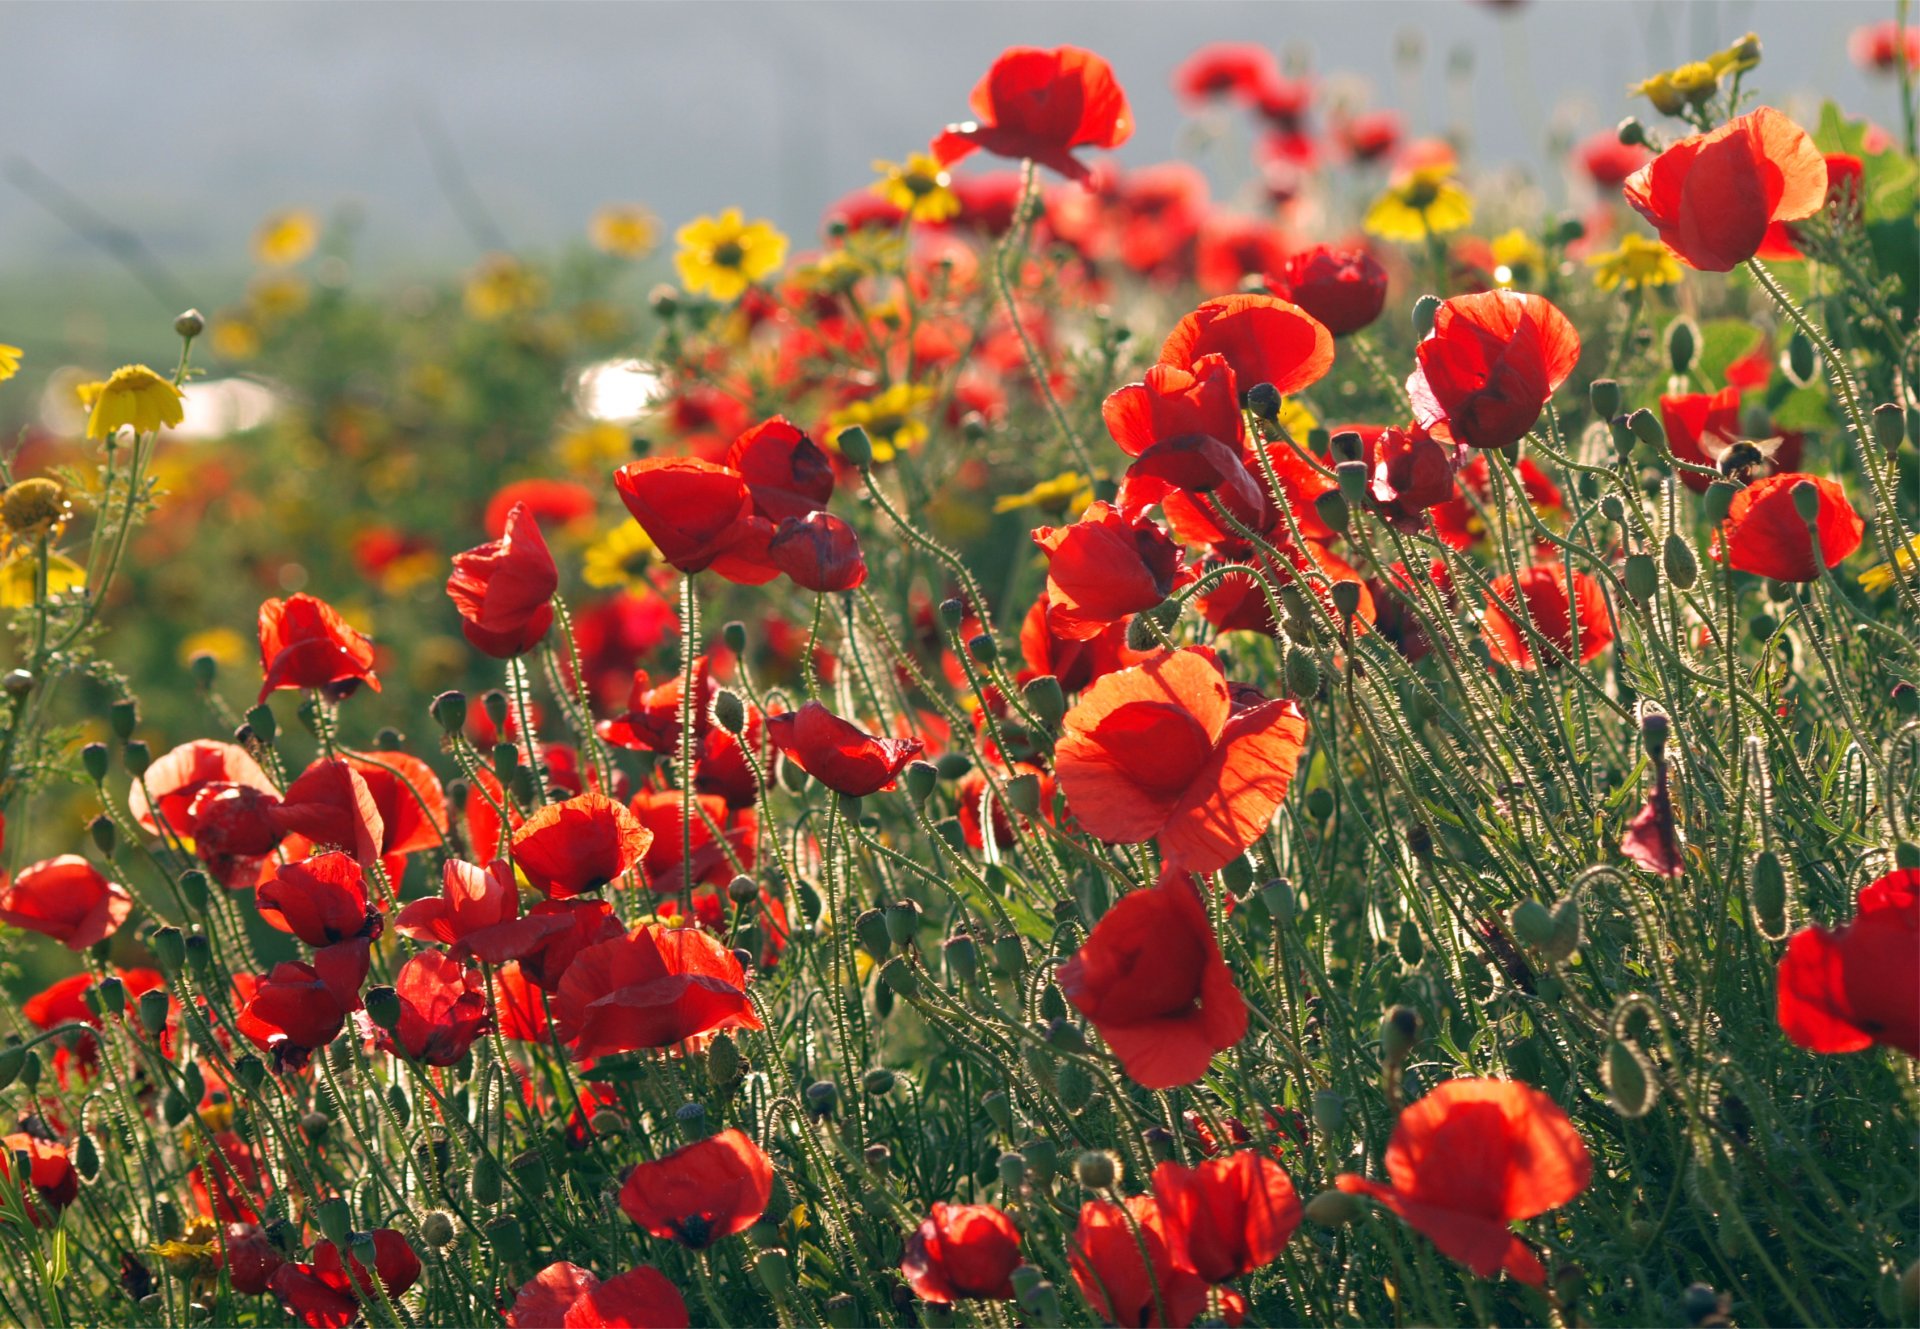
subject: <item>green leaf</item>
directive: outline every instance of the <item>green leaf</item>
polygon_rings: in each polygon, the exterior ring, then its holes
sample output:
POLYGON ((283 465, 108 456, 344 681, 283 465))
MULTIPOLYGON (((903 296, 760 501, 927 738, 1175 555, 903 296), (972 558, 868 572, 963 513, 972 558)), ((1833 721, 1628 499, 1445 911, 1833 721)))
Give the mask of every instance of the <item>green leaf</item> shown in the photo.
POLYGON ((1727 370, 1734 363, 1753 352, 1764 338, 1763 330, 1748 321, 1733 319, 1718 319, 1701 326, 1701 347, 1696 364, 1697 373, 1713 389, 1724 383, 1727 370))
POLYGON ((1792 390, 1771 413, 1771 422, 1776 429, 1803 432, 1829 430, 1836 426, 1837 422, 1831 410, 1824 390, 1811 386, 1792 390))

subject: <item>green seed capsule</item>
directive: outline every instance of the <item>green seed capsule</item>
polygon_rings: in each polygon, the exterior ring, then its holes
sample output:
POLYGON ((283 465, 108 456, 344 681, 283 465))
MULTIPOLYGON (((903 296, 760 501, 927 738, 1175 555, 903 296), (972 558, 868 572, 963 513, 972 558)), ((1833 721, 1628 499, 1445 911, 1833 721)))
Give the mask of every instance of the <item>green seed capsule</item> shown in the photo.
POLYGON ((1802 332, 1796 329, 1789 341, 1786 364, 1789 377, 1793 380, 1796 386, 1807 386, 1813 379, 1818 369, 1818 359, 1815 344, 1802 332))
POLYGON ((1080 1111, 1091 1100, 1094 1088, 1092 1077, 1078 1061, 1066 1061, 1056 1069, 1054 1079, 1056 1090, 1063 1104, 1071 1111, 1080 1111))
POLYGON ((1756 921, 1764 936, 1775 939, 1785 936, 1786 929, 1786 890, 1784 869, 1777 854, 1770 849, 1765 849, 1755 856, 1750 875, 1750 890, 1756 921))
POLYGON ((502 1193, 502 1175, 498 1164, 490 1154, 481 1153, 473 1158, 469 1187, 475 1203, 485 1206, 490 1206, 498 1203, 502 1193))
POLYGON ((1616 1040, 1609 1045, 1603 1071, 1609 1104, 1621 1115, 1630 1119, 1642 1116, 1651 1108, 1654 1098, 1651 1070, 1637 1049, 1622 1041, 1616 1040))
POLYGON ((1635 553, 1627 556, 1624 563, 1624 581, 1629 595, 1637 604, 1645 605, 1651 602, 1657 589, 1657 571, 1655 563, 1651 556, 1644 553, 1635 553))
POLYGON ((1690 544, 1676 532, 1667 536, 1663 549, 1663 562, 1668 580, 1678 589, 1684 591, 1692 588, 1697 579, 1698 564, 1690 544))

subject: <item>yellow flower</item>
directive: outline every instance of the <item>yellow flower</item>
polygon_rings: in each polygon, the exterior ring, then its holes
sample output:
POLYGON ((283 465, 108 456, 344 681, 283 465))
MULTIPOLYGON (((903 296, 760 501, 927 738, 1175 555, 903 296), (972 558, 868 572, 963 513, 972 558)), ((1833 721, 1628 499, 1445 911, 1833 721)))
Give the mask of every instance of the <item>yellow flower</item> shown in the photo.
POLYGON ((20 364, 23 352, 19 347, 0 343, 0 383, 16 375, 20 364))
POLYGON ((1084 475, 1076 471, 1067 471, 1037 483, 1022 493, 1001 496, 995 500, 993 511, 997 514, 1031 508, 1058 515, 1078 515, 1092 502, 1093 488, 1084 475))
POLYGON ((1467 193, 1453 180, 1450 166, 1420 167, 1393 185, 1368 209, 1363 224, 1366 231, 1386 239, 1405 242, 1421 242, 1432 234, 1440 234, 1465 228, 1472 220, 1472 203, 1467 193))
POLYGON ((253 237, 253 251, 257 260, 266 265, 277 267, 297 264, 312 254, 317 247, 320 231, 318 219, 312 212, 304 209, 292 209, 271 214, 261 224, 253 237))
POLYGON ((1542 246, 1520 229, 1516 228, 1493 239, 1489 244, 1495 266, 1493 275, 1497 284, 1505 288, 1522 283, 1545 268, 1547 257, 1542 246))
POLYGON ((957 214, 961 206, 959 199, 949 187, 950 177, 935 158, 925 153, 914 153, 902 164, 877 159, 872 166, 882 177, 871 186, 872 193, 899 208, 914 222, 941 222, 957 214))
POLYGON ((32 477, 17 481, 0 493, 0 518, 4 519, 5 529, 14 535, 34 539, 50 536, 63 527, 72 515, 72 504, 65 489, 58 481, 44 477, 32 477))
POLYGON ((1878 563, 1863 570, 1859 575, 1860 585, 1871 593, 1877 594, 1892 588, 1896 581, 1896 575, 1910 579, 1920 567, 1920 535, 1914 535, 1902 546, 1894 550, 1891 561, 1878 563))
POLYGON ((1722 75, 1733 72, 1745 72, 1757 67, 1761 63, 1762 47, 1757 33, 1750 31, 1729 47, 1709 57, 1708 62, 1718 74, 1722 75))
POLYGON ((656 246, 659 230, 658 221, 650 211, 636 204, 608 204, 597 210, 590 220, 588 230, 590 240, 597 249, 612 256, 629 260, 642 258, 656 246))
POLYGON ((482 321, 493 321, 513 313, 536 308, 546 298, 546 285, 540 275, 530 270, 512 255, 500 253, 486 255, 468 276, 463 293, 465 309, 473 317, 482 321))
POLYGON ((219 1270, 220 1250, 217 1228, 213 1220, 203 1217, 192 1220, 179 1238, 155 1243, 148 1247, 148 1253, 164 1262, 172 1271, 199 1279, 210 1278, 219 1270))
POLYGON ((625 429, 609 422, 592 422, 568 431, 557 440, 554 448, 568 468, 583 475, 603 476, 605 472, 631 459, 633 454, 632 438, 625 429))
POLYGON ((310 298, 308 284, 293 274, 278 273, 261 276, 249 284, 247 302, 250 310, 262 323, 271 323, 293 316, 306 308, 310 298))
POLYGON ((655 547, 645 531, 634 522, 624 522, 610 530, 584 552, 583 579, 588 586, 598 589, 646 589, 645 573, 654 563, 657 555, 655 547))
POLYGON ((224 359, 238 361, 250 360, 259 353, 262 343, 260 328, 250 318, 235 314, 216 316, 209 334, 214 353, 224 359))
POLYGON ((857 425, 864 429, 871 440, 873 459, 876 463, 891 461, 897 453, 910 449, 926 439, 930 431, 923 412, 934 400, 937 392, 930 386, 899 383, 870 398, 852 403, 832 413, 829 418, 831 440, 842 430, 857 425))
POLYGON ((190 634, 181 642, 178 655, 182 664, 188 664, 199 655, 207 655, 223 666, 239 666, 249 658, 250 641, 234 629, 226 627, 213 627, 190 634))
POLYGON ((1595 269, 1594 283, 1602 290, 1612 290, 1623 287, 1632 290, 1678 283, 1682 274, 1680 265, 1664 244, 1630 232, 1623 235, 1619 248, 1609 252, 1591 255, 1586 262, 1595 269))
MULTIPOLYGON (((183 418, 182 394, 171 382, 144 365, 127 365, 118 369, 100 386, 92 403, 86 432, 89 439, 107 439, 123 426, 130 426, 136 434, 157 432, 161 427, 180 425, 183 418)), ((86 390, 81 388, 83 404, 86 390)))
MULTIPOLYGON (((36 600, 36 552, 22 547, 0 565, 0 609, 10 610, 31 607, 36 600)), ((85 571, 78 564, 62 555, 50 552, 48 556, 47 580, 49 597, 54 597, 83 588, 86 580, 85 571)))
POLYGON ((788 239, 764 219, 748 223, 739 209, 727 209, 718 217, 701 217, 680 228, 675 237, 680 247, 675 262, 683 284, 690 293, 704 293, 721 302, 736 300, 753 283, 776 272, 785 261, 788 239))
POLYGON ((1320 423, 1313 413, 1298 398, 1288 398, 1283 400, 1276 420, 1294 440, 1305 440, 1311 431, 1320 423))

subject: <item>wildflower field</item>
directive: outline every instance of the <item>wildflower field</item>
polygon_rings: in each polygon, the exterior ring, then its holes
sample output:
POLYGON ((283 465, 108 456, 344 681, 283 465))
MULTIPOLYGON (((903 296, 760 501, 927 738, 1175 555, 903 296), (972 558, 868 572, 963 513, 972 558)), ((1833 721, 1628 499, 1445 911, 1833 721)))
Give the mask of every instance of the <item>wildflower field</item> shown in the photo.
POLYGON ((262 221, 245 300, 152 327, 147 364, 37 365, 29 328, 1 325, 0 407, 29 423, 0 455, 4 869, 0 882, 0 1324, 313 1326, 1738 1325, 1920 1323, 1920 160, 1915 157, 1920 34, 1901 17, 1854 33, 1852 80, 1898 87, 1900 123, 1859 119, 1844 87, 1794 119, 1752 33, 1624 91, 1618 128, 1564 147, 1577 207, 1551 211, 1512 172, 1319 85, 1257 44, 1204 47, 1175 76, 1199 141, 1236 156, 1231 190, 1185 160, 1121 170, 1105 154, 1134 134, 1125 74, 1088 49, 1013 48, 951 92, 951 123, 903 127, 896 161, 839 163, 849 191, 808 237, 726 207, 689 221, 609 203, 565 255, 492 254, 457 282, 358 283, 350 221, 297 207, 262 221))

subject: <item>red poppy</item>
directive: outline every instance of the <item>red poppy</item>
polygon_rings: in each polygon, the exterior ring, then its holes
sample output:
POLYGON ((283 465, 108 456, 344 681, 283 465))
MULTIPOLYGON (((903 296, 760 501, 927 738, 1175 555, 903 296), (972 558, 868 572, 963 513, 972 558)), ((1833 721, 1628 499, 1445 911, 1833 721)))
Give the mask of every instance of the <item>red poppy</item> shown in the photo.
POLYGON ((1048 626, 1057 637, 1081 641, 1098 635, 1106 626, 1133 613, 1159 605, 1171 593, 1180 573, 1181 549, 1151 519, 1127 517, 1105 502, 1096 501, 1072 525, 1035 528, 1030 538, 1048 556, 1048 626))
POLYGON ((1188 1325, 1206 1309, 1206 1284, 1192 1271, 1179 1264, 1165 1217, 1153 1196, 1140 1195, 1127 1198, 1124 1209, 1106 1200, 1085 1202, 1068 1245, 1069 1266, 1083 1298, 1104 1323, 1145 1328, 1188 1325))
POLYGON ((1201 290, 1228 291, 1238 290, 1246 278, 1271 272, 1283 263, 1291 247, 1287 235, 1270 220, 1233 215, 1216 211, 1203 219, 1196 241, 1195 276, 1201 290))
POLYGON ((231 1223, 253 1225, 260 1220, 260 1208, 271 1189, 268 1175, 264 1174, 256 1153, 246 1140, 232 1130, 220 1130, 213 1135, 210 1148, 201 1157, 201 1161, 189 1171, 188 1179, 200 1214, 231 1223))
POLYGON ((379 936, 381 916, 370 904, 365 876, 352 856, 332 851, 280 867, 274 876, 256 888, 256 905, 265 922, 280 931, 291 933, 312 947, 325 947, 354 938, 379 936))
POLYGON ((1245 1275, 1276 1260, 1302 1219, 1302 1207, 1289 1177, 1274 1159, 1250 1150, 1210 1159, 1191 1169, 1173 1161, 1162 1162, 1153 1173, 1153 1190, 1180 1262, 1195 1271, 1206 1283, 1217 1284, 1245 1275))
POLYGON ((65 1146, 44 1140, 27 1132, 15 1132, 0 1137, 0 1177, 12 1182, 18 1154, 28 1156, 27 1175, 23 1180, 33 1186, 32 1194, 24 1197, 28 1216, 36 1225, 50 1223, 53 1216, 39 1212, 34 1198, 56 1212, 73 1203, 78 1193, 78 1176, 65 1146))
POLYGON ((679 1149, 659 1159, 638 1164, 627 1175, 618 1197, 621 1208, 637 1225, 655 1237, 674 1240, 700 1251, 755 1224, 765 1212, 771 1196, 772 1162, 743 1131, 729 1129, 679 1149))
POLYGON ((766 555, 771 564, 802 588, 822 593, 850 591, 865 583, 867 568, 856 533, 845 521, 825 511, 815 511, 803 517, 788 517, 780 522, 767 544, 766 555))
POLYGON ((1645 870, 1669 878, 1682 876, 1684 869, 1671 803, 1668 772, 1664 758, 1655 758, 1655 783, 1647 801, 1629 824, 1620 845, 1623 855, 1645 870))
POLYGON ((1199 357, 1190 369, 1166 362, 1149 367, 1140 383, 1129 384, 1113 392, 1103 403, 1102 416, 1111 436, 1122 451, 1136 458, 1154 444, 1190 435, 1208 435, 1236 449, 1241 445, 1244 433, 1234 374, 1224 357, 1216 354, 1199 357))
POLYGON ((1623 143, 1616 130, 1602 130, 1583 140, 1575 149, 1575 154, 1581 166, 1594 183, 1604 189, 1618 188, 1651 160, 1651 153, 1645 145, 1623 143))
POLYGON ((1357 331, 1375 322, 1384 307, 1388 286, 1387 272, 1366 249, 1319 245, 1289 257, 1267 280, 1274 295, 1294 303, 1327 328, 1336 337, 1357 331))
POLYGON ((365 867, 388 855, 402 855, 440 846, 447 819, 445 797, 437 775, 420 759, 400 752, 376 752, 365 755, 315 761, 289 787, 283 802, 268 809, 266 815, 280 830, 297 833, 318 844, 350 850, 365 867))
POLYGON ((1778 964, 1777 1018, 1785 1035, 1798 1046, 1826 1054, 1854 1052, 1879 1043, 1920 1058, 1920 870, 1906 869, 1891 872, 1858 891, 1855 917, 1837 930, 1811 926, 1794 934, 1778 964))
POLYGON ((925 749, 918 738, 880 738, 837 716, 815 700, 795 710, 767 718, 766 733, 784 756, 830 789, 847 796, 858 797, 893 788, 900 772, 925 749))
POLYGON ((1655 227, 1661 239, 1680 261, 1703 271, 1728 271, 1754 256, 1772 222, 1804 219, 1824 207, 1828 184, 1826 162, 1804 130, 1772 107, 1761 107, 1711 131, 1680 140, 1634 174, 1624 185, 1625 199, 1655 227))
POLYGON ((1576 655, 1575 629, 1579 663, 1590 662, 1612 642, 1614 634, 1606 593, 1597 580, 1585 573, 1573 572, 1571 596, 1565 565, 1552 562, 1523 570, 1517 581, 1509 573, 1492 580, 1481 631, 1493 662, 1521 670, 1559 667, 1576 655), (1554 647, 1554 653, 1540 653, 1525 627, 1529 622, 1534 632, 1554 647))
POLYGON ((573 960, 587 947, 625 936, 625 930, 608 901, 592 898, 543 901, 527 911, 527 921, 542 927, 542 940, 520 957, 520 969, 528 981, 550 993, 555 992, 573 960))
POLYGON ((615 486, 624 504, 667 563, 688 574, 714 567, 722 577, 747 584, 760 584, 778 574, 756 557, 772 534, 772 524, 755 515, 752 495, 742 475, 725 465, 689 457, 656 457, 628 463, 614 473, 615 486))
POLYGON ((236 1221, 227 1223, 225 1238, 225 1261, 229 1280, 235 1291, 247 1296, 259 1296, 267 1291, 273 1274, 286 1262, 282 1254, 267 1237, 258 1223, 251 1221, 236 1221))
POLYGON ((259 1048, 272 1054, 278 1067, 303 1067, 312 1051, 330 1043, 341 1031, 348 1013, 358 1002, 342 999, 319 971, 317 955, 315 965, 292 961, 279 963, 266 977, 254 981, 253 991, 236 1018, 237 1029, 259 1048))
POLYGON ((1763 478, 1735 493, 1721 532, 1715 538, 1715 556, 1726 560, 1733 569, 1785 582, 1818 581, 1822 567, 1833 568, 1854 552, 1863 541, 1865 524, 1836 482, 1802 473, 1782 473, 1763 478), (1819 558, 1815 557, 1813 534, 1798 509, 1794 491, 1804 484, 1812 487, 1817 508, 1814 525, 1818 532, 1819 558))
POLYGON ((1376 511, 1385 519, 1403 529, 1418 529, 1425 511, 1453 499, 1457 493, 1454 449, 1447 447, 1417 425, 1409 429, 1388 428, 1378 431, 1365 445, 1365 458, 1370 468, 1369 493, 1376 511))
MULTIPOLYGON (((984 849, 986 827, 991 826, 995 845, 1004 850, 1017 841, 1014 819, 983 771, 974 769, 961 779, 956 788, 957 817, 966 842, 975 849, 984 849)), ((1016 762, 1011 770, 1001 772, 997 779, 1001 784, 1010 777, 1032 775, 1038 783, 1040 814, 1051 823, 1055 789, 1054 778, 1042 769, 1025 762, 1016 762)), ((1028 818, 1020 816, 1020 826, 1030 825, 1028 818)))
POLYGON ((1267 91, 1283 83, 1280 67, 1273 54, 1266 47, 1251 43, 1219 42, 1200 47, 1176 68, 1172 81, 1175 92, 1190 105, 1218 97, 1225 97, 1250 105, 1256 105, 1267 91))
POLYGON ((1391 155, 1401 142, 1402 128, 1400 118, 1392 111, 1378 110, 1355 115, 1338 121, 1335 126, 1340 145, 1358 162, 1372 162, 1391 155))
POLYGON ((579 1060, 648 1048, 667 1048, 725 1029, 763 1027, 745 993, 745 975, 739 960, 720 942, 698 929, 673 929, 647 924, 627 935, 586 947, 571 960, 553 998, 553 1014, 563 1042, 571 1043, 579 1060))
POLYGON ((368 639, 347 624, 327 602, 303 593, 284 599, 268 599, 259 610, 258 630, 264 680, 257 699, 262 703, 274 691, 284 689, 324 689, 330 696, 346 697, 362 682, 379 692, 381 686, 373 668, 373 647, 368 639))
MULTIPOLYGON (((1828 181, 1824 205, 1837 205, 1840 218, 1852 218, 1862 196, 1864 163, 1859 157, 1845 153, 1824 154, 1828 181)), ((1756 256, 1762 259, 1796 261, 1805 258, 1796 226, 1787 221, 1773 221, 1768 227, 1756 256)))
POLYGON ((1214 1055, 1237 1044, 1247 1029, 1247 1007, 1219 948, 1201 900, 1188 877, 1168 873, 1156 887, 1127 894, 1101 917, 1078 952, 1058 972, 1063 994, 1100 1032, 1130 1077, 1147 1088, 1163 1089, 1195 1082, 1204 1075, 1214 1055))
POLYGON ((411 901, 396 917, 395 928, 402 936, 447 945, 456 960, 472 956, 492 966, 525 956, 572 925, 566 914, 520 917, 518 890, 511 863, 502 857, 485 867, 452 858, 442 868, 442 894, 411 901))
POLYGON ((774 417, 739 435, 725 455, 725 465, 739 474, 747 486, 756 513, 776 523, 825 509, 834 491, 834 475, 831 460, 803 431, 784 417, 774 417))
POLYGON ((1534 427, 1551 395, 1567 380, 1578 360, 1582 344, 1570 320, 1543 296, 1500 290, 1449 298, 1437 309, 1432 330, 1416 349, 1418 367, 1406 384, 1420 424, 1459 444, 1492 449, 1515 443, 1534 427))
POLYGON ((1307 734, 1306 719, 1291 701, 1266 699, 1250 689, 1231 689, 1210 650, 1187 648, 1155 655, 1138 666, 1106 675, 1092 685, 1064 718, 1056 753, 1056 776, 1070 812, 1087 831, 1108 843, 1137 843, 1157 837, 1168 872, 1213 873, 1242 852, 1263 832, 1286 793, 1307 734))
POLYGON ((314 1265, 324 1275, 339 1273, 348 1274, 363 1296, 370 1298, 376 1296, 373 1279, 377 1276, 388 1298, 398 1298, 417 1282, 422 1272, 422 1264, 403 1234, 395 1229, 382 1227, 369 1233, 374 1249, 374 1269, 370 1271, 350 1253, 344 1257, 332 1241, 321 1241, 314 1246, 314 1265))
POLYGON ((1207 300, 1177 324, 1162 345, 1159 362, 1194 371, 1202 356, 1221 354, 1231 367, 1242 398, 1254 386, 1266 382, 1283 395, 1297 392, 1322 378, 1332 366, 1334 355, 1333 337, 1327 328, 1303 309, 1278 297, 1258 294, 1233 294, 1207 300))
POLYGON ((1053 633, 1048 625, 1048 594, 1043 588, 1021 623, 1020 646, 1024 666, 1019 675, 1020 682, 1049 673, 1057 678, 1064 693, 1073 694, 1083 690, 1099 677, 1139 662, 1152 653, 1132 650, 1126 643, 1127 624, 1123 622, 1112 624, 1085 642, 1070 640, 1053 633))
POLYGON ((1486 1278, 1504 1267, 1514 1278, 1537 1286, 1544 1283, 1545 1269, 1528 1245, 1509 1231, 1508 1225, 1563 1205, 1585 1190, 1591 1178, 1591 1159, 1566 1114, 1545 1093, 1519 1082, 1488 1079, 1450 1079, 1401 1112, 1387 1147, 1385 1160, 1390 1186, 1348 1173, 1335 1178, 1339 1190, 1373 1197, 1435 1243, 1442 1252, 1486 1278))
POLYGON ((1121 511, 1133 517, 1157 503, 1175 534, 1187 544, 1245 544, 1247 539, 1239 527, 1260 534, 1272 528, 1279 517, 1255 472, 1238 451, 1209 435, 1192 434, 1153 444, 1128 467, 1117 499, 1121 511))
POLYGON ((158 834, 162 818, 174 831, 195 834, 189 827, 189 809, 202 790, 210 785, 240 785, 267 795, 277 795, 276 788, 249 753, 239 745, 208 740, 194 740, 175 747, 151 763, 140 781, 133 782, 127 793, 130 813, 142 828, 158 834))
MULTIPOLYGON (((1706 467, 1716 467, 1728 448, 1743 437, 1741 414, 1741 391, 1733 386, 1711 394, 1692 393, 1661 396, 1659 402, 1661 419, 1671 451, 1678 460, 1706 467)), ((1770 470, 1796 470, 1802 450, 1802 441, 1797 434, 1790 439, 1783 438, 1779 449, 1767 465, 1770 470)), ((1682 470, 1677 478, 1696 493, 1704 493, 1713 481, 1711 476, 1682 470)))
POLYGON ((1129 139, 1134 128, 1127 100, 1107 63, 1095 54, 1069 45, 1049 50, 1020 46, 1003 51, 968 99, 977 119, 948 126, 932 143, 931 152, 946 167, 979 150, 1014 159, 1030 159, 1076 181, 1085 181, 1091 172, 1072 152, 1081 147, 1112 149, 1129 139))
POLYGON ((427 1065, 448 1066, 458 1061, 487 1028, 489 1009, 483 976, 477 968, 471 968, 441 951, 424 951, 408 959, 395 978, 393 987, 399 1000, 400 1019, 392 1031, 377 1029, 376 1040, 383 1049, 427 1065))
POLYGON ((524 504, 516 504, 509 512, 504 533, 497 539, 456 555, 446 589, 461 617, 463 634, 476 649, 501 660, 526 653, 544 638, 555 616, 551 601, 558 587, 558 570, 535 520, 524 504))
POLYGON ((10 884, 0 884, 0 922, 47 936, 75 951, 82 951, 115 933, 133 910, 133 899, 123 886, 107 879, 82 856, 69 854, 34 863, 20 871, 10 884))
POLYGON ((1903 58, 1909 69, 1920 70, 1920 28, 1896 19, 1888 19, 1856 28, 1849 36, 1848 49, 1851 59, 1862 69, 1882 74, 1895 72, 1903 58))
POLYGON ((624 805, 599 793, 589 793, 539 809, 512 835, 511 858, 533 887, 551 899, 560 900, 598 890, 625 874, 641 862, 653 836, 624 805))
POLYGON ((552 527, 577 527, 591 523, 598 511, 598 498, 592 489, 578 482, 536 477, 504 484, 489 501, 483 517, 483 528, 490 539, 498 539, 506 534, 510 514, 515 508, 524 506, 533 517, 552 527))
POLYGON ((1019 1230, 1005 1212, 986 1204, 961 1205, 935 1202, 928 1216, 908 1238, 900 1268, 913 1292, 926 1302, 945 1305, 964 1299, 1010 1300, 1014 1295, 1010 1280, 1011 1271, 1021 1263, 1019 1230))
MULTIPOLYGON (((77 1023, 99 1028, 103 1020, 86 1005, 85 994, 95 981, 91 973, 78 973, 54 982, 22 1003, 21 1012, 29 1022, 44 1032, 65 1024, 77 1023)), ((53 1056, 56 1077, 63 1088, 67 1083, 70 1069, 77 1066, 83 1075, 90 1075, 98 1057, 98 1044, 91 1034, 65 1037, 56 1044, 53 1056)), ((130 1004, 145 992, 166 986, 162 975, 151 969, 135 968, 114 971, 122 978, 130 1004)))
POLYGON ((521 1287, 505 1318, 509 1329, 688 1329, 689 1317, 683 1298, 668 1277, 652 1266, 640 1266, 602 1282, 588 1270, 561 1260, 547 1266, 521 1287))
POLYGON ((214 878, 228 889, 241 889, 256 883, 274 850, 284 842, 288 833, 277 824, 274 814, 282 802, 277 794, 237 783, 209 783, 200 787, 188 809, 184 822, 174 827, 192 839, 194 852, 214 878))
POLYGON ((268 1287, 285 1311, 310 1329, 346 1329, 360 1314, 360 1305, 352 1290, 352 1283, 344 1269, 337 1268, 322 1272, 316 1264, 286 1262, 269 1277, 268 1287))
POLYGON ((698 794, 693 801, 691 827, 686 825, 687 800, 676 790, 642 790, 629 805, 634 815, 653 835, 642 864, 649 887, 663 894, 678 894, 686 887, 690 875, 693 884, 723 885, 740 871, 749 871, 753 865, 757 825, 751 810, 732 813, 723 798, 698 794), (690 833, 692 852, 691 868, 684 859, 690 833))

